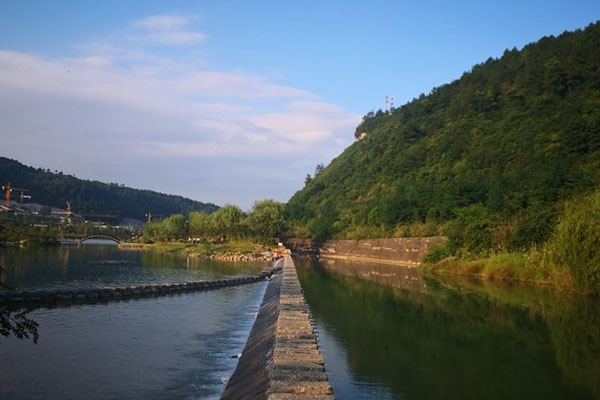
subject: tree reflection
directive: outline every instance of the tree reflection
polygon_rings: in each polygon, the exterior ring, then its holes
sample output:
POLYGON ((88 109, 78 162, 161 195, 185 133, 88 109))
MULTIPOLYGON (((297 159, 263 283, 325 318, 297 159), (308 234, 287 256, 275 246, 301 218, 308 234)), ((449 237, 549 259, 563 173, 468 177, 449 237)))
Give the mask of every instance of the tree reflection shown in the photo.
MULTIPOLYGON (((397 287, 396 277, 389 275, 390 285, 384 285, 382 272, 367 274, 358 267, 344 273, 339 265, 333 268, 328 263, 317 263, 302 269, 303 262, 299 262, 299 276, 313 315, 334 339, 346 356, 345 362, 354 381, 342 390, 351 390, 350 385, 359 386, 361 382, 390 390, 394 398, 460 399, 473 398, 500 399, 510 398, 535 399, 563 398, 576 399, 600 399, 600 313, 597 307, 597 299, 558 295, 532 286, 517 286, 512 288, 481 281, 474 283, 424 279, 426 290, 407 290, 397 287), (363 275, 373 277, 369 280, 359 279, 363 275)), ((328 369, 333 372, 342 366, 329 364, 328 369)))

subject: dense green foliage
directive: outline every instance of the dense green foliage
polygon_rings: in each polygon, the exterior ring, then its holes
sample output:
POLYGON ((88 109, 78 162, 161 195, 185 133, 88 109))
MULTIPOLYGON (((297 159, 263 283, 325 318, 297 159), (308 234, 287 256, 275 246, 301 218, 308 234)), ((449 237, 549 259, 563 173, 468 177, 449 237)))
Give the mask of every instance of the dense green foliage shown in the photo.
POLYGON ((282 204, 273 200, 265 200, 261 201, 255 202, 252 210, 247 219, 247 223, 249 227, 255 234, 266 238, 280 235, 283 228, 284 222, 283 216, 284 212, 284 208, 282 204))
POLYGON ((89 214, 110 214, 117 215, 122 218, 135 218, 143 221, 147 212, 157 215, 168 215, 176 213, 187 214, 191 211, 203 211, 209 213, 219 209, 213 204, 199 202, 179 196, 169 195, 148 190, 135 189, 114 183, 109 184, 96 181, 83 180, 60 172, 53 173, 48 170, 38 169, 26 166, 14 160, 0 157, 0 181, 2 186, 10 182, 12 186, 26 188, 33 197, 31 201, 64 209, 67 201, 71 201, 75 212, 89 214))
POLYGON ((49 245, 56 244, 59 233, 58 227, 53 227, 35 226, 30 221, 12 220, 2 220, 0 223, 0 242, 19 243, 38 245, 49 245))
POLYGON ((570 270, 573 277, 580 287, 600 295, 600 190, 584 198, 569 202, 566 207, 565 214, 557 227, 556 234, 548 245, 550 254, 554 263, 565 266, 570 270))
POLYGON ((14 215, 9 218, 0 218, 0 244, 5 243, 10 243, 24 245, 59 245, 58 238, 75 239, 80 239, 88 236, 97 235, 105 235, 114 237, 122 241, 126 241, 140 234, 140 230, 135 228, 129 227, 114 226, 87 222, 60 220, 49 217, 42 217, 31 215, 14 215))
POLYGON ((519 50, 506 50, 502 57, 477 65, 459 79, 390 112, 368 113, 356 130, 357 139, 366 134, 343 152, 290 199, 286 208, 292 226, 317 238, 333 237, 355 238, 357 232, 389 236, 402 234, 404 227, 416 224, 437 226, 431 233, 448 234, 455 245, 472 252, 500 249, 519 250, 546 241, 553 232, 562 201, 588 193, 597 187, 600 176, 600 22, 581 30, 544 38, 519 50))
POLYGON ((192 238, 196 240, 209 241, 223 241, 231 239, 257 238, 266 241, 270 241, 280 234, 283 229, 283 218, 284 208, 282 204, 273 200, 256 201, 250 213, 246 214, 237 206, 228 204, 211 214, 207 214, 203 212, 190 212, 188 222, 183 215, 172 215, 165 219, 146 224, 144 231, 145 239, 153 241, 163 241, 192 238))
POLYGON ((187 222, 184 216, 180 214, 174 214, 160 221, 150 222, 145 225, 143 234, 145 238, 158 241, 165 241, 177 239, 182 239, 187 236, 187 222))

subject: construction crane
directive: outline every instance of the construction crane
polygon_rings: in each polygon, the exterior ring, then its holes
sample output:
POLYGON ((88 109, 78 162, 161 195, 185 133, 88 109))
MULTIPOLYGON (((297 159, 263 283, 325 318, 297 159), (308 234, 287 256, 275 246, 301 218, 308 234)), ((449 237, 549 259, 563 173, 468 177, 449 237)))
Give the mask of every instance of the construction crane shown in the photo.
POLYGON ((20 202, 23 203, 25 199, 31 199, 31 195, 27 195, 24 193, 30 190, 23 188, 21 188, 13 187, 10 182, 6 185, 1 187, 4 192, 5 192, 6 204, 7 207, 10 208, 12 193, 14 191, 19 191, 20 193, 20 202))
POLYGON ((149 210, 145 215, 147 219, 146 223, 151 223, 153 217, 162 217, 164 216, 159 214, 155 214, 153 215, 149 210))

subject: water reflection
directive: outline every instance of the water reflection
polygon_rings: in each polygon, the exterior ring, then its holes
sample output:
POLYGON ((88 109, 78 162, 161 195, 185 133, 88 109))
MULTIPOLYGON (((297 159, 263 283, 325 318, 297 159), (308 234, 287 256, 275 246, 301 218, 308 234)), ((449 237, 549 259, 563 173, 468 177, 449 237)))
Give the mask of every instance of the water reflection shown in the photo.
POLYGON ((360 264, 336 260, 332 262, 298 261, 300 279, 315 319, 333 390, 340 399, 401 399, 405 398, 434 399, 586 399, 600 399, 600 314, 596 299, 563 296, 540 288, 521 286, 505 286, 479 281, 436 280, 420 276, 418 270, 387 266, 360 264))
POLYGON ((123 250, 113 245, 86 245, 79 247, 64 246, 58 247, 18 248, 0 248, 0 259, 5 269, 4 275, 1 277, 6 284, 28 290, 37 289, 72 289, 124 285, 187 281, 219 278, 227 276, 256 274, 263 268, 264 263, 250 263, 217 262, 201 258, 185 257, 165 253, 134 250, 123 250))
POLYGON ((321 262, 329 271, 344 275, 353 276, 365 280, 367 280, 386 285, 398 289, 405 289, 422 292, 426 290, 427 286, 418 268, 408 266, 404 267, 395 265, 370 263, 366 262, 337 260, 333 259, 323 259, 321 262))

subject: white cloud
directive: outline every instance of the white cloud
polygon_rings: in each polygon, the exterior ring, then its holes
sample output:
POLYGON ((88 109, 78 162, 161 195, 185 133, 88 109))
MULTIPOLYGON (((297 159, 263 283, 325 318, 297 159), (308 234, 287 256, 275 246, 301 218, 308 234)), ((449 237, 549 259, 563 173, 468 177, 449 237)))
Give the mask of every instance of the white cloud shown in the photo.
POLYGON ((153 15, 134 22, 133 26, 137 26, 149 31, 168 31, 179 30, 186 26, 190 22, 188 17, 173 15, 153 15))
MULTIPOLYGON (((0 50, 0 138, 4 154, 40 166, 107 181, 117 181, 135 186, 165 190, 219 203, 235 202, 245 206, 258 198, 272 197, 285 201, 298 186, 304 175, 320 162, 327 162, 352 141, 352 132, 360 118, 336 105, 319 100, 318 96, 305 90, 275 83, 260 74, 243 71, 223 71, 201 68, 197 64, 169 58, 133 47, 119 47, 109 40, 82 47, 86 54, 69 58, 48 58, 16 51, 0 50), (235 193, 231 185, 247 188, 245 192, 235 193), (212 179, 224 179, 230 186, 217 184, 212 179), (199 181, 208 190, 195 189, 199 181), (298 182, 288 180, 290 176, 298 176, 298 182), (279 172, 276 176, 271 172, 274 167, 279 172)), ((145 32, 187 32, 188 18, 174 16, 153 16, 137 22, 135 27, 145 32)))

